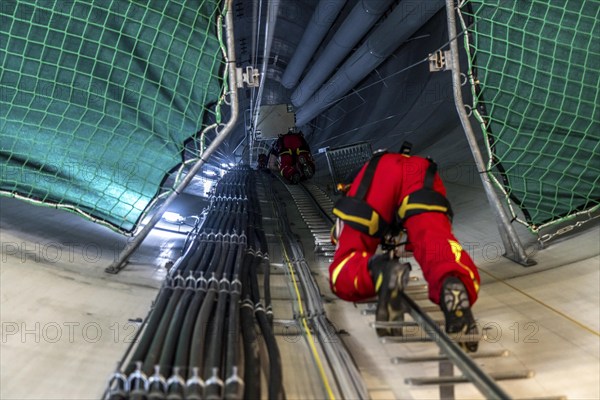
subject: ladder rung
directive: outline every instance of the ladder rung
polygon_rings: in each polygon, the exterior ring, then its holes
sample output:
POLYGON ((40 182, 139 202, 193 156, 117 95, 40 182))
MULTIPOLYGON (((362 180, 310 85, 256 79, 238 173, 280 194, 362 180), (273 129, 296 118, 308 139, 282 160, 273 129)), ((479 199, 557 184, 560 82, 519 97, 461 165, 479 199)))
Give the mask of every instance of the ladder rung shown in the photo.
POLYGON ((441 310, 439 306, 435 305, 430 305, 432 306, 421 306, 419 307, 422 311, 426 313, 435 312, 441 312, 441 310))
MULTIPOLYGON (((412 321, 397 321, 393 322, 381 321, 374 321, 376 322, 371 322, 370 321, 369 326, 373 328, 394 328, 414 326, 418 326, 420 325, 416 322, 412 321)), ((439 326, 443 326, 444 325, 444 321, 435 321, 439 326)))
POLYGON ((372 328, 398 328, 410 326, 418 326, 417 322, 411 321, 399 321, 391 322, 381 321, 371 322, 370 321, 369 326, 372 328))
MULTIPOLYGON (((465 383, 471 383, 466 377, 461 375, 462 376, 440 377, 428 377, 406 378, 404 383, 417 386, 432 385, 441 385, 465 383)), ((497 381, 503 380, 526 379, 534 377, 534 372, 530 370, 525 370, 523 371, 506 372, 496 373, 487 373, 491 378, 497 381)))
MULTIPOLYGON (((423 331, 419 331, 418 335, 394 336, 384 336, 380 337, 381 343, 403 343, 426 342, 432 342, 433 340, 423 331)), ((447 334, 450 339, 456 343, 473 342, 479 342, 485 336, 481 333, 465 335, 467 334, 458 333, 460 334, 447 334)))
POLYGON ((416 301, 423 300, 429 300, 428 292, 424 291, 411 291, 408 287, 406 293, 412 300, 416 301))
MULTIPOLYGON (((426 356, 404 357, 394 357, 390 359, 393 364, 420 362, 432 362, 443 361, 448 360, 448 357, 444 355, 434 355, 430 356, 426 356)), ((472 358, 487 358, 502 357, 506 357, 510 354, 508 350, 499 350, 501 351, 488 352, 466 353, 472 358)))
MULTIPOLYGON (((406 293, 410 295, 411 299, 416 300, 428 300, 428 296, 427 292, 421 292, 425 289, 422 287, 427 285, 422 285, 418 284, 416 285, 410 285, 406 287, 406 293)), ((376 306, 377 302, 377 297, 373 297, 366 299, 354 302, 355 304, 371 306, 376 306)), ((430 307, 434 311, 440 311, 439 306, 436 305, 432 306, 423 306, 419 308, 424 311, 430 307)))
POLYGON ((428 289, 428 288, 427 284, 415 284, 413 285, 409 285, 405 288, 405 292, 410 293, 418 291, 427 291, 428 289))
MULTIPOLYGON (((440 310, 441 309, 437 306, 422 306, 420 307, 422 311, 427 313, 432 312, 439 312, 440 310)), ((361 314, 364 315, 371 315, 375 314, 376 310, 375 308, 368 308, 361 310, 361 314)), ((363 304, 365 303, 361 303, 359 304, 363 304)))
POLYGON ((521 398, 521 400, 567 400, 568 398, 567 396, 563 395, 559 395, 557 396, 538 397, 532 398, 521 398))

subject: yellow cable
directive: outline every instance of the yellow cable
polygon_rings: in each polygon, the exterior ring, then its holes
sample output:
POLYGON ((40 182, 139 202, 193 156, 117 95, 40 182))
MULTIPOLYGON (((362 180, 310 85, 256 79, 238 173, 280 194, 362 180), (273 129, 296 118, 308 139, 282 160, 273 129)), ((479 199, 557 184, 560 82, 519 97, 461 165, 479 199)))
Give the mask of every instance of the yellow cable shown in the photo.
POLYGON ((302 300, 296 279, 291 262, 288 256, 283 243, 280 239, 284 256, 289 269, 296 294, 299 307, 299 311, 302 317, 302 322, 308 339, 308 343, 311 349, 325 387, 329 399, 336 399, 329 383, 322 363, 317 350, 311 333, 307 323, 302 304, 302 300))
MULTIPOLYGON (((289 270, 290 272, 299 307, 299 311, 302 318, 302 323, 308 338, 308 343, 313 355, 313 357, 316 363, 322 380, 328 395, 328 398, 333 400, 335 398, 317 350, 305 316, 300 293, 296 278, 293 269, 292 264, 289 258, 281 237, 279 237, 283 254, 289 270)), ((272 202, 271 204, 273 212, 276 214, 274 205, 272 202)))

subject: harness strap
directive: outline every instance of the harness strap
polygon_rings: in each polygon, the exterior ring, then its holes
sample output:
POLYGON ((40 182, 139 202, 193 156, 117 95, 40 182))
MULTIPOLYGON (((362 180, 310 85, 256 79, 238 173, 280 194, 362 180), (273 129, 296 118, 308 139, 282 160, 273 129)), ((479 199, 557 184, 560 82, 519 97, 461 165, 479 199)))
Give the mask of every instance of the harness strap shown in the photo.
POLYGON ((333 212, 336 216, 355 229, 368 235, 376 237, 381 237, 388 229, 388 224, 365 200, 370 187, 379 162, 385 152, 380 152, 372 157, 368 163, 356 193, 352 196, 341 197, 336 203, 333 212))
POLYGON ((353 197, 342 197, 337 201, 333 210, 333 214, 355 229, 370 236, 381 237, 387 231, 389 226, 385 220, 369 205, 363 200, 353 197))
POLYGON ((447 199, 441 194, 432 190, 424 188, 414 192, 404 198, 397 212, 397 215, 401 223, 412 216, 427 212, 439 212, 447 214, 452 220, 453 213, 450 205, 447 199))
POLYGON ((427 212, 438 212, 445 213, 452 221, 453 212, 450 204, 446 197, 433 189, 433 185, 437 168, 437 164, 432 160, 428 158, 429 164, 425 174, 424 184, 422 188, 417 190, 403 198, 396 214, 397 221, 401 226, 405 220, 412 216, 427 212))
POLYGON ((432 189, 433 191, 433 187, 435 175, 437 171, 437 165, 432 159, 428 158, 427 160, 429 161, 429 165, 426 171, 425 176, 423 188, 428 189, 432 189))
POLYGON ((374 176, 375 171, 380 160, 383 155, 387 153, 382 152, 377 154, 369 161, 356 193, 353 197, 358 199, 365 200, 366 196, 371 185, 372 180, 374 176))
POLYGON ((389 224, 365 201, 366 196, 371 185, 377 167, 383 153, 378 153, 369 161, 355 195, 340 198, 335 204, 333 212, 337 217, 353 228, 372 237, 382 237, 392 231, 400 231, 405 220, 415 215, 427 212, 440 212, 448 215, 451 220, 453 214, 449 201, 440 193, 435 191, 433 187, 437 166, 434 161, 428 158, 429 164, 425 174, 423 187, 404 197, 396 213, 395 221, 389 224))

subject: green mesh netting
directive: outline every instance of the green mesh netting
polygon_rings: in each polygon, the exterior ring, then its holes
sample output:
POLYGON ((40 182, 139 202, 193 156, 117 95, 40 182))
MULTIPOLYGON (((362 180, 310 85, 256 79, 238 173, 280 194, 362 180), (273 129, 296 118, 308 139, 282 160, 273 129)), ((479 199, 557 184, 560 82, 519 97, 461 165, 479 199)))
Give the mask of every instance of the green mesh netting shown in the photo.
POLYGON ((203 127, 203 122, 218 112, 210 107, 220 96, 223 59, 217 31, 218 0, 154 0, 139 2, 120 0, 30 0, 1 0, 0 8, 0 191, 5 195, 11 195, 80 212, 92 219, 104 222, 121 231, 131 232, 159 190, 166 175, 184 161, 184 142, 194 138, 203 127))
POLYGON ((600 2, 579 0, 544 0, 492 1, 470 0, 461 5, 463 28, 467 27, 471 35, 465 35, 465 47, 470 49, 469 61, 473 75, 474 109, 486 135, 490 153, 490 171, 494 167, 502 173, 501 185, 511 199, 522 209, 526 223, 534 232, 542 226, 562 221, 584 210, 597 209, 600 202, 600 115, 598 110, 600 79, 600 2))

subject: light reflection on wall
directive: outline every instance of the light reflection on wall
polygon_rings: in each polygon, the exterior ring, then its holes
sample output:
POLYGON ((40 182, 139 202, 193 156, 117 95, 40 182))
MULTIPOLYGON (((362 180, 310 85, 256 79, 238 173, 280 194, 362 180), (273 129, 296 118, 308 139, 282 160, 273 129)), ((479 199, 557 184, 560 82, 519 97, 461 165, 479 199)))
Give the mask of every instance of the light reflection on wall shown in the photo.
POLYGON ((204 193, 208 193, 211 191, 214 186, 216 182, 216 180, 213 180, 205 179, 203 183, 204 191, 204 193))

